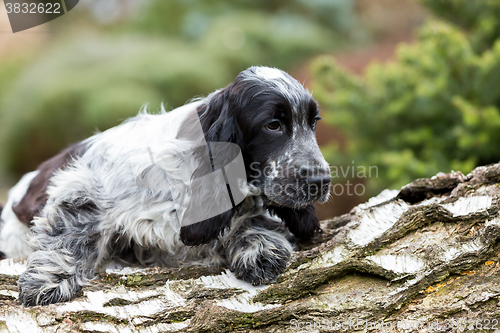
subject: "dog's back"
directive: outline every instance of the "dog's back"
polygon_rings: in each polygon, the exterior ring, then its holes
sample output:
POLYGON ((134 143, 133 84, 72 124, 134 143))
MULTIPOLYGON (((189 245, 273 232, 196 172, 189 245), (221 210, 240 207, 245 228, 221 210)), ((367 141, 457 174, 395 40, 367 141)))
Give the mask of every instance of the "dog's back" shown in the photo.
MULTIPOLYGON (((27 237, 28 231, 33 224, 33 218, 41 216, 49 196, 47 190, 55 174, 66 169, 88 152, 85 163, 92 164, 97 170, 93 170, 95 178, 101 178, 114 186, 123 183, 122 179, 127 172, 131 174, 135 171, 143 169, 151 163, 143 151, 139 154, 133 154, 134 150, 139 152, 139 148, 150 147, 153 151, 160 148, 166 139, 174 140, 177 127, 184 118, 183 114, 195 110, 199 102, 194 102, 167 113, 163 112, 159 115, 151 115, 143 112, 120 125, 95 135, 89 139, 73 145, 41 164, 37 170, 27 174, 9 191, 8 200, 2 207, 0 230, 0 252, 4 252, 4 257, 13 258, 28 256, 31 252, 27 237), (114 167, 99 168, 95 166, 106 160, 119 161, 124 170, 114 167), (107 170, 111 173, 105 176, 103 170, 107 170)), ((112 197, 110 201, 118 201, 112 197)))

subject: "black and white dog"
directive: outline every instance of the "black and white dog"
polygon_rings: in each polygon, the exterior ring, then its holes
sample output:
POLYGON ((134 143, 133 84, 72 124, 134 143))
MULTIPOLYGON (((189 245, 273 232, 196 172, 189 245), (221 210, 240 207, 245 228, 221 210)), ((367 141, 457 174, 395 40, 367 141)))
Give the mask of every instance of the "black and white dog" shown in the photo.
MULTIPOLYGON (((287 73, 277 69, 265 67, 251 67, 238 75, 234 82, 208 96, 171 111, 153 115, 144 112, 120 125, 98 134, 67 149, 24 177, 9 193, 9 198, 1 214, 0 249, 6 257, 28 256, 27 269, 19 278, 20 301, 27 306, 48 304, 70 300, 109 260, 118 259, 133 263, 171 267, 190 265, 226 265, 239 278, 256 285, 273 282, 286 267, 293 250, 290 241, 296 238, 307 241, 320 229, 313 202, 326 202, 329 196, 330 175, 329 168, 320 151, 315 138, 315 124, 319 117, 318 105, 307 90, 287 73), (236 186, 246 195, 240 200, 232 200, 231 208, 187 224, 180 221, 177 200, 172 186, 144 186, 145 175, 154 174, 151 162, 169 154, 174 157, 181 150, 189 150, 199 138, 192 134, 200 130, 206 143, 229 143, 237 145, 243 161, 246 180, 236 186), (149 158, 142 158, 145 149, 149 158)), ((156 164, 159 171, 152 181, 174 178, 186 170, 197 170, 202 158, 196 152, 156 164)), ((225 175, 221 187, 199 189, 203 194, 198 207, 216 205, 230 191, 238 190, 224 183, 225 175)))

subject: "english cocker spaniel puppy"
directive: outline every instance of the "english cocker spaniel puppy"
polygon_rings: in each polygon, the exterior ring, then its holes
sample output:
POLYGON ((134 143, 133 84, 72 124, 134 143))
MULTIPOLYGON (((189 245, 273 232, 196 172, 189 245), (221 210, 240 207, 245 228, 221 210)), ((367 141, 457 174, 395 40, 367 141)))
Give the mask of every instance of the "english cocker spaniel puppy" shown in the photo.
POLYGON ((154 115, 143 112, 119 125, 74 145, 40 165, 39 169, 24 176, 9 193, 9 198, 1 214, 0 249, 6 257, 28 256, 27 270, 19 276, 19 297, 24 305, 29 306, 68 301, 112 259, 141 265, 175 267, 190 265, 225 265, 239 278, 256 285, 272 283, 285 268, 293 251, 291 241, 310 239, 320 228, 313 203, 327 201, 329 194, 330 179, 329 166, 320 151, 315 138, 315 126, 319 116, 317 104, 308 91, 287 73, 277 69, 265 67, 253 67, 241 72, 230 85, 203 98, 173 110, 154 115))

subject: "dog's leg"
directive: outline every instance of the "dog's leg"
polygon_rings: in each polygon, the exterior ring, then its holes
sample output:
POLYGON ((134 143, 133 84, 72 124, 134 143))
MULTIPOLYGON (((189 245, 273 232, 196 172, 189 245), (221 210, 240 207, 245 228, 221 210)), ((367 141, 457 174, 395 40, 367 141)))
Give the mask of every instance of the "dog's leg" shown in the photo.
POLYGON ((265 284, 275 282, 280 273, 285 269, 290 259, 293 250, 292 246, 286 237, 286 231, 285 226, 281 223, 264 216, 257 216, 245 220, 234 230, 224 237, 224 243, 230 270, 234 273, 236 277, 256 285, 265 284))
POLYGON ((34 251, 28 258, 27 269, 19 278, 19 297, 24 306, 42 305, 67 301, 74 297, 88 280, 92 279, 96 270, 107 254, 107 240, 100 236, 99 225, 99 208, 81 192, 58 203, 49 201, 44 210, 44 218, 35 218, 30 241, 34 251))

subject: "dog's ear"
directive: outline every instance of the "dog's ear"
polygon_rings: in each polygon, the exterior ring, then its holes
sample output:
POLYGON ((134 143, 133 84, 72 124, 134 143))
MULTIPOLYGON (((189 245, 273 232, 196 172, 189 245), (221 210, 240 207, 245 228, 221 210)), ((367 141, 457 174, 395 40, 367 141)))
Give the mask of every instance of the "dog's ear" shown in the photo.
POLYGON ((269 211, 273 213, 283 220, 291 232, 300 240, 307 240, 313 237, 316 231, 320 231, 321 230, 315 207, 312 204, 302 209, 296 209, 284 207, 269 207, 269 211))
MULTIPOLYGON (((201 105, 197 110, 206 141, 209 145, 212 161, 212 172, 214 166, 219 165, 227 160, 228 151, 218 151, 210 143, 217 143, 225 142, 237 144, 242 150, 242 133, 237 123, 236 116, 238 110, 237 101, 231 101, 231 93, 232 85, 230 85, 211 96, 206 104, 201 105)), ((233 201, 233 208, 225 212, 206 220, 182 227, 180 235, 181 241, 185 244, 191 246, 209 243, 223 233, 225 228, 229 227, 233 213, 234 207, 233 201)), ((202 155, 199 159, 206 158, 203 153, 202 155)))
POLYGON ((232 216, 232 210, 228 211, 206 220, 186 226, 181 228, 180 237, 181 241, 186 245, 191 246, 206 244, 215 239, 221 234, 226 227, 229 227, 232 216))

